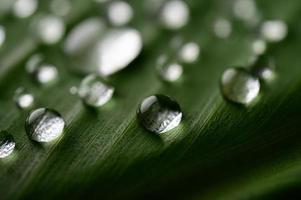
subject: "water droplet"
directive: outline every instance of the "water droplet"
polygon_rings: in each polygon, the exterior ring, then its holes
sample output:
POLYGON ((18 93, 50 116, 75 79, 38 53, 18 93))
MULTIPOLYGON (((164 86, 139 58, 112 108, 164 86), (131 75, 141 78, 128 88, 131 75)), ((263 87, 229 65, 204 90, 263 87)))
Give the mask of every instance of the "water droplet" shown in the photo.
POLYGON ((60 41, 60 40, 63 36, 65 32, 65 25, 62 19, 54 15, 42 15, 34 21, 33 25, 34 27, 34 33, 41 42, 45 44, 54 44, 60 41))
POLYGON ((32 107, 32 106, 34 102, 34 98, 32 94, 27 91, 24 88, 20 87, 22 88, 18 88, 15 92, 14 97, 14 101, 19 108, 22 109, 26 109, 32 107))
POLYGON ((79 94, 78 93, 78 88, 76 86, 72 86, 72 88, 71 86, 69 90, 70 94, 75 95, 79 94))
POLYGON ((103 105, 109 101, 112 97, 114 92, 114 88, 104 83, 102 78, 94 74, 90 75, 89 75, 83 79, 78 90, 78 93, 83 102, 89 106, 95 107, 99 107, 103 105))
POLYGON ((26 131, 30 138, 35 141, 40 142, 50 142, 56 139, 62 135, 65 126, 65 122, 64 120, 58 112, 54 110, 46 108, 39 108, 30 113, 31 114, 27 117, 25 125, 26 131))
POLYGON ((133 16, 133 10, 130 4, 124 1, 115 1, 111 3, 108 8, 108 17, 110 22, 115 26, 122 26, 128 24, 131 20, 133 16))
POLYGON ((157 61, 157 69, 158 73, 162 79, 169 82, 173 82, 179 79, 181 76, 183 72, 183 66, 178 63, 174 61, 170 61, 166 55, 163 55, 159 57, 157 61))
POLYGON ((58 16, 64 16, 68 15, 71 9, 71 2, 68 0, 52 0, 50 7, 52 13, 58 16))
POLYGON ((143 126, 148 130, 155 133, 161 134, 173 129, 180 124, 182 118, 182 114, 181 109, 178 103, 170 98, 164 95, 153 95, 144 99, 140 105, 137 112, 137 116, 143 126))
POLYGON ((263 38, 269 42, 278 42, 282 40, 287 36, 288 30, 287 26, 285 22, 281 20, 270 20, 264 22, 261 27, 261 34, 263 38))
POLYGON ((4 27, 0 25, 0 48, 2 46, 5 40, 6 36, 5 28, 4 27))
POLYGON ((169 29, 176 30, 181 28, 187 24, 189 20, 189 9, 187 5, 184 1, 180 0, 169 0, 171 1, 167 1, 163 6, 160 15, 160 19, 163 26, 169 29))
POLYGON ((15 147, 15 142, 12 136, 13 135, 11 135, 6 131, 1 131, 0 134, 0 158, 4 158, 8 156, 14 151, 15 147))
POLYGON ((225 39, 229 37, 231 35, 232 31, 232 25, 230 21, 224 18, 220 18, 216 20, 213 25, 213 29, 216 36, 220 38, 225 39))
POLYGON ((198 58, 200 53, 200 49, 198 44, 193 42, 189 42, 189 43, 184 44, 181 48, 179 52, 179 58, 181 62, 188 63, 195 63, 198 58))
POLYGON ((245 69, 243 68, 228 68, 223 74, 221 80, 221 91, 224 97, 229 100, 236 103, 243 104, 248 104, 252 102, 258 95, 260 90, 260 81, 245 69))
POLYGON ((16 17, 21 18, 26 18, 34 14, 37 9, 38 5, 38 1, 36 0, 17 0, 13 5, 13 12, 16 17))
POLYGON ((274 60, 270 57, 265 55, 260 55, 256 60, 251 66, 251 69, 250 69, 253 75, 258 77, 260 80, 265 81, 270 81, 274 79, 275 77, 275 64, 274 60))
POLYGON ((253 41, 252 44, 252 50, 255 55, 260 55, 265 53, 267 47, 266 46, 266 42, 264 40, 260 39, 257 39, 253 41))
POLYGON ((233 9, 233 10, 235 17, 246 22, 250 24, 256 24, 258 21, 259 16, 258 16, 256 4, 254 0, 237 0, 234 2, 233 9))

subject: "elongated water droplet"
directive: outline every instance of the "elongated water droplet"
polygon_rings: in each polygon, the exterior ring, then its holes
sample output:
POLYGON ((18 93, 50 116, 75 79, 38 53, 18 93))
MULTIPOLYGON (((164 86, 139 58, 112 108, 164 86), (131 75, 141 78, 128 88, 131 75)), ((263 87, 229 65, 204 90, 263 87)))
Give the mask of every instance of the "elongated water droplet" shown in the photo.
POLYGON ((54 110, 46 108, 39 108, 30 113, 26 120, 25 127, 27 133, 32 140, 39 142, 50 142, 56 139, 62 135, 65 126, 65 122, 64 120, 58 112, 54 110))
POLYGON ((198 44, 193 42, 189 42, 185 44, 181 47, 181 48, 179 52, 179 58, 181 62, 188 63, 192 63, 196 62, 198 58, 200 53, 200 49, 198 44))
POLYGON ((275 65, 274 60, 270 57, 265 55, 261 55, 256 59, 255 63, 251 65, 251 69, 250 69, 253 75, 258 77, 260 80, 265 81, 270 81, 274 79, 275 77, 275 65))
POLYGON ((230 21, 224 18, 220 18, 215 21, 214 22, 213 26, 213 30, 215 34, 218 38, 226 39, 227 38, 231 35, 232 31, 232 25, 230 21))
POLYGON ((187 5, 184 1, 180 0, 168 0, 163 6, 160 15, 160 19, 163 26, 169 29, 176 30, 181 28, 187 24, 189 20, 189 9, 187 5))
POLYGON ((4 27, 0 25, 0 48, 2 46, 5 41, 6 36, 6 32, 4 27))
POLYGON ((21 18, 26 18, 34 14, 37 9, 38 5, 38 1, 36 0, 17 0, 13 5, 13 12, 16 17, 21 18))
POLYGON ((108 10, 108 16, 110 23, 114 25, 115 26, 122 26, 128 24, 131 20, 133 16, 133 10, 130 4, 124 1, 114 1, 109 5, 108 10))
POLYGON ((224 97, 229 100, 233 102, 246 105, 250 103, 258 96, 260 89, 260 81, 245 69, 243 68, 228 68, 223 74, 221 80, 221 91, 224 97))
POLYGON ((158 73, 162 79, 169 82, 173 82, 179 79, 181 76, 183 72, 183 68, 182 65, 181 65, 175 61, 170 61, 166 55, 163 55, 159 57, 157 61, 157 69, 158 73))
POLYGON ((84 78, 80 85, 79 90, 78 88, 78 93, 83 102, 89 106, 95 107, 99 107, 103 105, 109 101, 112 97, 114 92, 114 88, 104 83, 102 79, 98 76, 93 74, 84 78))
POLYGON ((0 134, 0 158, 4 158, 8 156, 14 151, 15 147, 15 142, 12 136, 13 135, 11 135, 6 131, 1 131, 0 134))
POLYGON ((14 97, 14 101, 19 108, 22 109, 26 109, 32 107, 33 103, 34 103, 34 99, 33 95, 24 89, 24 88, 21 87, 19 88, 15 91, 14 97))
POLYGON ((263 38, 269 42, 279 42, 285 38, 287 36, 288 30, 287 26, 285 22, 281 20, 270 20, 264 22, 261 27, 261 34, 263 38))
POLYGON ((175 101, 168 97, 164 95, 152 95, 152 96, 145 98, 139 106, 137 113, 137 116, 142 125, 148 130, 155 133, 161 134, 173 129, 179 125, 181 121, 182 117, 182 113, 179 104, 175 101))

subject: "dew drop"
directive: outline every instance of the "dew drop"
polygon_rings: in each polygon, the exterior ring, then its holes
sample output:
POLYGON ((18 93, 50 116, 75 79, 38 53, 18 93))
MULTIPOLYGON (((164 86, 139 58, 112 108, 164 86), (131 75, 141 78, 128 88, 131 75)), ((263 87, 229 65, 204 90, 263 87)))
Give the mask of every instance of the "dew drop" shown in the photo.
POLYGON ((169 29, 175 30, 179 29, 183 27, 188 23, 189 19, 189 9, 187 5, 184 1, 180 0, 168 0, 163 6, 160 15, 160 20, 163 26, 169 29))
POLYGON ((26 18, 34 14, 37 9, 38 5, 38 1, 36 0, 16 0, 14 4, 13 5, 13 12, 16 17, 21 18, 26 18))
POLYGON ((200 52, 200 48, 198 44, 193 42, 189 42, 189 43, 184 44, 181 48, 179 52, 179 58, 181 62, 188 63, 192 63, 196 62, 199 56, 200 52))
POLYGON ((13 135, 11 135, 6 131, 1 131, 0 134, 0 158, 4 158, 8 156, 14 151, 15 147, 15 142, 12 136, 13 135))
POLYGON ((221 91, 224 97, 229 100, 235 103, 241 104, 245 104, 246 105, 250 103, 258 96, 260 89, 260 84, 259 80, 245 69, 243 68, 228 68, 223 74, 221 80, 221 91))
POLYGON ((24 88, 21 87, 19 88, 15 91, 14 97, 14 101, 19 108, 22 109, 26 109, 32 107, 33 103, 34 103, 34 99, 33 95, 24 89, 24 88))
POLYGON ((266 47, 266 42, 263 40, 261 39, 257 39, 253 41, 252 44, 252 50, 255 55, 260 55, 265 53, 267 46, 266 47))
POLYGON ((163 55, 159 57, 157 61, 157 69, 158 73, 162 79, 169 82, 173 82, 179 79, 181 76, 183 72, 183 66, 178 63, 174 61, 170 61, 166 55, 163 55))
POLYGON ((133 16, 133 10, 130 4, 124 1, 114 1, 109 5, 108 10, 108 17, 110 22, 115 26, 122 26, 128 24, 131 20, 133 16))
POLYGON ((4 27, 0 25, 0 48, 2 46, 5 41, 6 37, 6 32, 4 27))
POLYGON ((232 25, 230 21, 224 18, 220 18, 215 21, 214 20, 213 28, 214 34, 219 38, 225 39, 229 37, 231 35, 232 31, 232 25))
POLYGON ((268 20, 263 23, 261 27, 261 34, 263 38, 269 42, 279 42, 284 39, 287 36, 288 30, 287 26, 285 22, 281 20, 268 20))
POLYGON ((112 97, 114 92, 114 88, 104 83, 102 78, 94 74, 91 74, 84 78, 81 83, 78 89, 78 94, 79 96, 87 106, 98 107, 102 106, 108 102, 112 97))
POLYGON ((251 69, 250 69, 253 75, 258 77, 261 81, 268 81, 266 82, 272 81, 275 77, 275 64, 274 60, 270 57, 265 55, 262 55, 258 57, 254 63, 254 64, 251 65, 251 69))
POLYGON ((164 95, 153 95, 144 99, 140 105, 137 111, 137 115, 138 119, 145 128, 150 131, 159 134, 164 133, 173 129, 180 124, 182 118, 182 114, 181 109, 178 103, 170 98, 164 95))
POLYGON ((58 112, 54 110, 46 108, 39 108, 30 113, 26 120, 25 127, 27 133, 32 140, 39 142, 50 142, 56 139, 62 135, 65 126, 65 122, 64 120, 58 112))

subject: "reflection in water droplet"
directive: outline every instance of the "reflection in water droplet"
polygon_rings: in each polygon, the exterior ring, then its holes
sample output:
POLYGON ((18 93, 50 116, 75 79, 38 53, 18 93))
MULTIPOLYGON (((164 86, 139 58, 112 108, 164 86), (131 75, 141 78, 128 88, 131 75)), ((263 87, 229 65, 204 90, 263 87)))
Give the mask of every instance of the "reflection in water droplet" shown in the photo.
POLYGON ((179 64, 177 62, 173 62, 168 59, 166 55, 163 55, 159 57, 157 63, 157 69, 158 73, 162 79, 169 82, 173 82, 179 79, 181 76, 183 72, 183 67, 179 64))
POLYGON ((108 10, 108 16, 110 23, 114 25, 115 26, 122 26, 128 24, 131 20, 133 16, 133 10, 130 4, 124 1, 114 1, 109 5, 108 10))
POLYGON ((11 135, 6 131, 1 131, 0 134, 0 158, 4 158, 8 156, 14 151, 15 147, 15 142, 12 136, 13 135, 11 135))
POLYGON ((60 16, 64 16, 68 15, 71 9, 71 4, 70 0, 52 0, 52 1, 50 5, 51 12, 55 15, 60 16))
POLYGON ((213 25, 213 29, 216 36, 220 38, 225 39, 229 37, 231 35, 232 31, 232 25, 230 21, 224 18, 220 18, 216 20, 213 25))
POLYGON ((221 80, 221 91, 224 97, 229 100, 236 103, 243 104, 248 104, 252 102, 258 95, 260 90, 260 83, 258 79, 249 73, 246 69, 242 68, 228 68, 223 74, 221 80))
POLYGON ((2 46, 5 41, 6 35, 5 28, 4 27, 0 25, 0 48, 2 46))
POLYGON ((172 130, 180 124, 182 118, 182 114, 181 109, 178 103, 170 98, 164 95, 152 95, 152 96, 145 98, 139 106, 137 112, 137 116, 142 125, 148 130, 152 132, 160 134, 172 130))
POLYGON ((184 1, 180 0, 168 0, 163 6, 160 14, 160 18, 161 22, 166 28, 175 30, 181 28, 187 24, 189 20, 189 9, 187 5, 184 1))
POLYGON ((25 18, 30 16, 36 12, 38 5, 38 1, 36 0, 16 0, 14 4, 13 5, 13 12, 16 17, 21 18, 25 18))
POLYGON ((265 21, 262 25, 260 30, 263 38, 269 42, 278 42, 282 40, 287 36, 288 30, 287 26, 285 22, 281 20, 268 20, 270 21, 265 21))
POLYGON ((50 142, 56 139, 62 135, 65 126, 65 122, 64 120, 58 112, 54 110, 46 108, 39 108, 30 113, 31 114, 27 117, 25 125, 26 131, 30 138, 35 141, 40 142, 50 142))
POLYGON ((189 42, 189 43, 184 44, 181 48, 179 52, 179 58, 181 62, 188 63, 194 63, 198 59, 200 51, 199 45, 198 44, 193 42, 189 42))
POLYGON ((23 88, 21 87, 22 88, 18 88, 15 92, 14 97, 14 101, 19 108, 22 109, 26 109, 32 107, 32 106, 34 102, 34 98, 32 94, 28 92, 23 88))
POLYGON ((260 55, 265 53, 266 49, 266 42, 264 40, 260 39, 257 39, 253 41, 252 44, 252 50, 255 55, 260 55))
POLYGON ((251 65, 251 69, 250 69, 253 75, 258 77, 260 80, 270 82, 268 81, 272 81, 275 77, 275 64, 274 60, 270 57, 265 55, 262 55, 258 57, 254 63, 254 64, 251 65))
POLYGON ((79 90, 78 88, 78 93, 83 102, 89 106, 95 107, 99 107, 103 105, 109 101, 112 97, 114 92, 114 88, 105 84, 101 78, 98 76, 93 74, 84 78, 80 85, 79 90))
POLYGON ((33 24, 34 26, 34 33, 42 43, 47 44, 54 44, 58 42, 63 36, 65 32, 65 25, 61 18, 58 17, 53 15, 43 15, 36 19, 33 24))

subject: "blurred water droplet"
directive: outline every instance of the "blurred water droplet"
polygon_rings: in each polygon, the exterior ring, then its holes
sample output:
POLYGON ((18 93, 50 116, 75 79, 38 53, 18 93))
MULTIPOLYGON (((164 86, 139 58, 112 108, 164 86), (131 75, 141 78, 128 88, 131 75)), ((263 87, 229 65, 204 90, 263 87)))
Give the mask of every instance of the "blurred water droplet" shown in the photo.
POLYGON ((14 151, 15 147, 15 142, 12 136, 13 135, 11 135, 6 131, 1 131, 0 134, 0 158, 4 158, 8 156, 14 151))
POLYGON ((78 93, 78 88, 76 86, 72 86, 72 88, 71 86, 69 90, 70 94, 75 95, 79 94, 78 93))
POLYGON ((236 0, 234 3, 233 8, 233 12, 236 18, 237 18, 246 22, 250 25, 256 25, 259 21, 259 17, 256 4, 254 0, 236 0))
POLYGON ((266 42, 264 40, 260 39, 257 39, 253 41, 252 44, 252 50, 255 55, 260 55, 265 53, 266 49, 266 42))
POLYGON ((68 15, 71 9, 71 4, 70 0, 52 0, 52 1, 50 5, 51 12, 55 15, 60 16, 64 16, 68 15))
POLYGON ((104 83, 103 80, 99 76, 92 74, 93 75, 89 75, 83 79, 78 89, 78 92, 79 96, 83 101, 86 105, 94 107, 99 107, 107 103, 112 97, 114 92, 114 88, 104 83))
POLYGON ((178 103, 170 98, 164 95, 153 95, 144 99, 140 105, 137 111, 137 116, 142 125, 148 130, 152 132, 160 134, 172 130, 180 124, 182 118, 182 114, 181 109, 178 103))
POLYGON ((275 64, 274 60, 270 57, 265 55, 260 55, 256 60, 251 66, 251 69, 250 69, 253 75, 258 77, 260 80, 270 82, 268 81, 272 81, 275 77, 275 64))
POLYGON ((183 72, 183 67, 178 63, 174 61, 170 61, 166 55, 163 55, 159 57, 157 61, 157 65, 156 70, 157 68, 158 73, 162 79, 169 82, 173 82, 179 79, 181 76, 183 72))
POLYGON ((187 5, 184 1, 180 0, 170 0, 166 2, 161 9, 160 18, 160 20, 163 26, 169 29, 175 30, 181 28, 187 24, 189 20, 189 9, 187 5))
POLYGON ((220 18, 215 21, 214 22, 213 26, 213 30, 215 34, 218 38, 226 39, 227 38, 231 35, 232 31, 232 25, 230 21, 224 18, 220 18))
POLYGON ((198 59, 200 52, 200 48, 198 44, 193 42, 189 42, 185 44, 181 47, 181 48, 179 52, 179 58, 181 62, 188 63, 194 63, 198 59))
POLYGON ((109 5, 108 10, 108 16, 110 23, 114 25, 115 26, 122 26, 128 24, 131 20, 133 16, 133 10, 130 4, 124 1, 114 1, 109 5))
POLYGON ((36 36, 42 43, 47 44, 54 44, 60 41, 63 36, 65 32, 65 25, 62 19, 54 15, 43 15, 39 17, 34 21, 33 25, 34 29, 34 33, 36 36))
POLYGON ((261 34, 263 38, 269 42, 278 42, 282 40, 287 36, 288 30, 287 26, 285 22, 281 20, 270 20, 264 22, 261 27, 261 34))
POLYGON ((6 32, 4 27, 0 25, 0 48, 2 46, 5 41, 6 36, 6 32))
POLYGON ((221 91, 224 97, 229 100, 233 102, 246 105, 250 103, 258 96, 260 89, 260 81, 245 69, 243 68, 228 68, 223 74, 221 80, 221 91))
POLYGON ((30 113, 26 120, 25 127, 27 133, 32 140, 39 142, 50 142, 56 139, 62 135, 65 126, 65 122, 64 120, 58 112, 54 110, 46 108, 39 108, 30 113))
POLYGON ((13 5, 13 12, 16 17, 21 18, 26 18, 34 14, 37 9, 38 5, 38 1, 36 0, 16 0, 14 4, 13 5))
POLYGON ((14 101, 19 108, 22 109, 26 109, 32 107, 32 106, 34 102, 34 98, 32 94, 27 91, 24 88, 20 87, 22 88, 18 88, 15 92, 14 97, 14 101))

